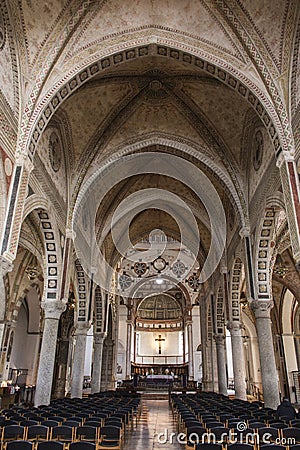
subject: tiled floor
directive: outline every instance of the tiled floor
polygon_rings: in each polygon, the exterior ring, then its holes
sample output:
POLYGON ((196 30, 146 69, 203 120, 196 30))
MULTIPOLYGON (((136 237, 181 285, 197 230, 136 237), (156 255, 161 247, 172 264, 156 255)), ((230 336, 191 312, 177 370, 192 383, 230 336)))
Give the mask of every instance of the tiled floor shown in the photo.
POLYGON ((155 400, 147 399, 143 401, 143 406, 141 418, 136 428, 126 436, 125 444, 122 450, 156 450, 160 449, 171 450, 178 450, 184 448, 177 442, 176 437, 172 437, 171 434, 176 432, 176 427, 168 400, 155 400))

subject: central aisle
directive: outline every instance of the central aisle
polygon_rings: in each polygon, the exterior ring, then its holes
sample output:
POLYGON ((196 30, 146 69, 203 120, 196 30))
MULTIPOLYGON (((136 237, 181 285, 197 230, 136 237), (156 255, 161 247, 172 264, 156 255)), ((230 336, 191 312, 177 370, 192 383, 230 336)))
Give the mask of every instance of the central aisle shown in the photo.
POLYGON ((170 433, 176 433, 176 424, 173 419, 172 412, 168 400, 154 400, 146 399, 142 401, 142 413, 136 429, 127 435, 123 450, 147 450, 151 449, 182 450, 182 446, 177 442, 176 437, 170 438, 170 433), (172 443, 169 442, 171 438, 172 443))

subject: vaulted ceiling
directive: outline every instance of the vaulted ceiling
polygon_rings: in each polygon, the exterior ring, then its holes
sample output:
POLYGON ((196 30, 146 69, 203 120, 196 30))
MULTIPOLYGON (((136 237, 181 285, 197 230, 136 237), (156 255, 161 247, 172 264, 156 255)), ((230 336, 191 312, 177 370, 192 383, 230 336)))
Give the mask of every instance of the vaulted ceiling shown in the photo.
MULTIPOLYGON (((242 225, 257 213, 262 197, 280 188, 279 174, 275 165, 276 133, 288 136, 287 123, 295 122, 299 100, 299 34, 298 30, 299 2, 295 0, 226 0, 129 0, 86 1, 76 0, 14 0, 8 3, 3 0, 1 6, 0 76, 1 100, 6 115, 15 126, 10 141, 11 149, 24 145, 28 150, 37 131, 31 188, 34 192, 48 196, 57 211, 60 228, 70 225, 75 204, 82 191, 99 168, 124 154, 152 151, 176 155, 192 162, 199 171, 206 175, 216 190, 225 210, 227 221, 227 239, 229 243, 242 225), (58 159, 53 161, 54 149, 58 159)), ((108 258, 114 258, 115 249, 109 226, 118 204, 138 191, 145 189, 158 189, 169 191, 182 199, 194 213, 204 252, 208 252, 211 239, 211 225, 204 205, 194 192, 181 181, 157 173, 131 176, 108 188, 105 199, 100 202, 96 218, 98 236, 104 238, 108 258)), ((138 241, 155 228, 162 228, 171 236, 178 237, 179 231, 175 221, 165 212, 149 208, 136 216, 130 224, 130 233, 133 241, 138 241)))

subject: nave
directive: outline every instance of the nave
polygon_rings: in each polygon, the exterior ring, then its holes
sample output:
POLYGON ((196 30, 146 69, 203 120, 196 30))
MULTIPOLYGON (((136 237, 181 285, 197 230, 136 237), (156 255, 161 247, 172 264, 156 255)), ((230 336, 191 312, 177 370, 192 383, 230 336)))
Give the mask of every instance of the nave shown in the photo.
POLYGON ((106 392, 82 398, 53 400, 50 405, 43 405, 32 409, 17 407, 2 410, 0 417, 0 434, 1 450, 103 450, 110 448, 114 450, 178 449, 195 450, 299 450, 300 440, 300 419, 284 417, 274 410, 262 406, 260 402, 250 402, 210 392, 195 393, 189 392, 134 395, 134 393, 106 392))
POLYGON ((123 450, 140 450, 151 449, 156 450, 161 449, 170 450, 168 449, 177 450, 182 448, 175 438, 171 443, 168 438, 171 433, 176 433, 176 419, 173 415, 168 399, 146 399, 142 401, 141 416, 136 428, 129 436, 124 445, 123 450))

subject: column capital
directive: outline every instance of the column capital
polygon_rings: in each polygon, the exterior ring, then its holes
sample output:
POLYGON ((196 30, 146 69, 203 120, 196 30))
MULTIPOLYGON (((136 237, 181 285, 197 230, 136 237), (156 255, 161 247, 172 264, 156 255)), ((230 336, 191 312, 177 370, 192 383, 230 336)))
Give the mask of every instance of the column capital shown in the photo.
POLYGON ((0 273, 2 274, 2 278, 3 277, 8 274, 7 273, 12 271, 13 269, 13 263, 3 256, 0 256, 0 273))
POLYGON ((66 231, 66 235, 65 233, 66 240, 67 238, 74 239, 75 237, 75 232, 71 229, 67 228, 66 231))
POLYGON ((44 310, 46 319, 54 319, 59 320, 62 313, 65 311, 66 307, 66 301, 65 299, 59 300, 50 300, 48 299, 41 302, 41 306, 44 310))
POLYGON ((91 326, 92 325, 88 322, 77 322, 76 325, 74 334, 77 336, 78 335, 86 335, 91 326))
POLYGON ((274 304, 273 300, 256 300, 251 302, 251 307, 255 314, 256 319, 257 318, 270 318, 270 316, 271 310, 274 305, 274 304))
POLYGON ((219 345, 224 344, 226 336, 225 338, 225 335, 221 334, 214 334, 214 336, 213 337, 217 345, 219 345))
POLYGON ((249 237, 250 235, 250 228, 246 226, 245 226, 241 228, 239 232, 240 237, 242 238, 249 237))
POLYGON ((103 332, 99 333, 95 333, 94 336, 94 343, 97 344, 103 344, 104 341, 107 335, 107 333, 106 332, 103 332))
POLYGON ((242 329, 243 329, 243 324, 239 321, 229 321, 227 325, 227 327, 230 331, 231 334, 240 334, 242 329))
POLYGON ((34 168, 34 164, 33 163, 27 154, 23 154, 23 153, 19 155, 16 160, 16 165, 20 166, 24 166, 24 167, 28 173, 31 173, 34 168))
POLYGON ((278 158, 276 162, 276 166, 280 169, 283 164, 283 163, 288 162, 293 162, 294 160, 294 156, 288 151, 282 151, 278 158))

